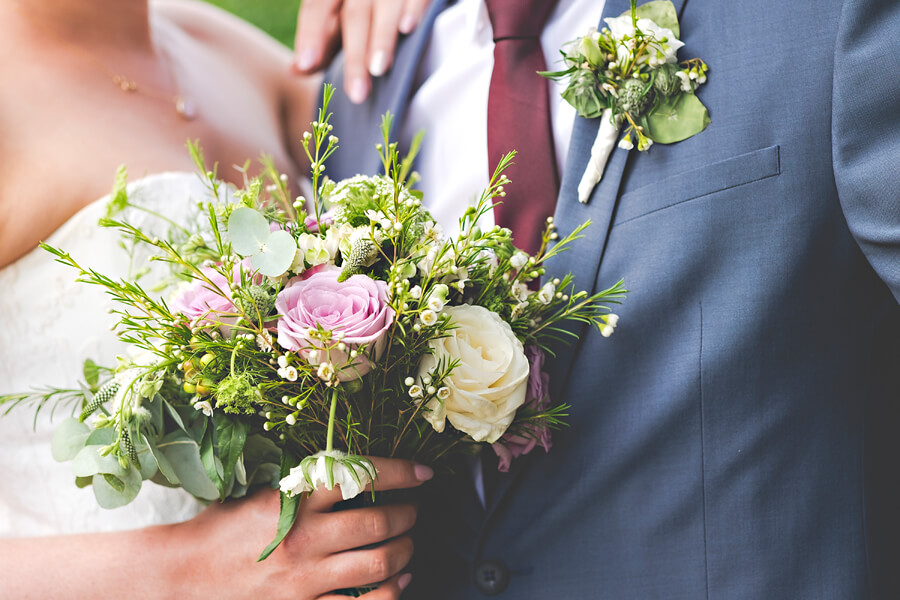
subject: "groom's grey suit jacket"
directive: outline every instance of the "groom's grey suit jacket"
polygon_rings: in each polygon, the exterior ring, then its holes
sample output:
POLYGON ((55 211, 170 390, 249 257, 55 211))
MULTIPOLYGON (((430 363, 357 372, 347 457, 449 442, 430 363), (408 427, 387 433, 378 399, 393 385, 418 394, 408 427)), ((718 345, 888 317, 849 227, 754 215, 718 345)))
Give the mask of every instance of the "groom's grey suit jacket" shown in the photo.
MULTIPOLYGON (((698 92, 713 120, 706 131, 678 144, 653 146, 647 154, 616 149, 588 205, 577 203, 576 190, 599 120, 576 120, 555 217, 563 235, 588 218, 593 222, 584 239, 550 266, 555 273, 574 272, 578 288, 605 288, 623 277, 629 290, 616 334, 608 340, 587 329, 553 364, 555 399, 571 405, 568 428, 556 434, 549 455, 537 449, 501 478, 484 512, 462 476, 423 507, 417 571, 409 597, 417 599, 479 599, 492 587, 507 599, 832 600, 900 598, 900 451, 900 87, 900 5, 898 1, 673 0, 680 15, 683 58, 702 57, 710 67, 709 81, 698 92)), ((368 104, 354 108, 339 91, 334 109, 342 148, 329 168, 332 178, 379 170, 375 151, 380 114, 389 108, 402 121, 432 22, 445 0, 434 4, 421 27, 403 43, 393 73, 378 83, 368 104)), ((606 17, 628 10, 627 0, 607 0, 606 17)))

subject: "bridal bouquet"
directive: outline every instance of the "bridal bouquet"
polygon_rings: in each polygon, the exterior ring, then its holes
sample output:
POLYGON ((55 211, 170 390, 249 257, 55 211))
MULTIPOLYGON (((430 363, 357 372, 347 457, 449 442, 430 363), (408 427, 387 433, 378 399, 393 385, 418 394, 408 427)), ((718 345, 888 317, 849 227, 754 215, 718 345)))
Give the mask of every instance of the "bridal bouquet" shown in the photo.
MULTIPOLYGON (((395 144, 389 142, 390 116, 384 122, 385 142, 379 146, 385 174, 331 182, 322 176, 325 161, 338 147, 326 112, 332 89, 327 87, 318 120, 304 137, 312 170, 311 214, 304 213, 305 199, 289 200, 284 182, 269 164, 267 178, 249 179, 244 189, 228 191, 210 172, 203 171, 210 193, 195 224, 176 223, 167 239, 151 237, 115 215, 116 208, 129 204, 122 175, 113 196, 112 215, 100 224, 120 230, 132 243, 147 247, 180 283, 163 299, 136 280, 113 280, 82 265, 61 249, 44 246, 87 283, 103 286, 117 303, 116 333, 134 351, 109 370, 87 363, 83 390, 51 390, 42 399, 68 395, 77 402, 78 416, 60 425, 52 447, 57 460, 71 460, 77 486, 91 485, 100 505, 113 508, 134 500, 144 480, 182 488, 207 501, 242 496, 255 484, 279 486, 283 496, 277 537, 262 555, 267 556, 288 533, 303 495, 321 486, 340 488, 345 499, 356 496, 378 477, 369 455, 410 458, 434 465, 454 453, 471 453, 490 444, 506 469, 511 459, 540 445, 549 450, 549 431, 560 424, 567 407, 551 403, 542 364, 550 345, 566 338, 566 325, 576 321, 592 324, 609 336, 618 320, 603 303, 619 301, 625 291, 620 283, 595 295, 574 291, 571 276, 536 283, 544 274, 543 261, 568 246, 588 224, 560 240, 549 222, 539 254, 531 257, 513 247, 508 229, 478 227, 479 220, 510 182, 501 172, 514 155, 505 157, 478 202, 463 213, 458 237, 447 237, 422 205, 421 193, 410 188, 412 156, 400 161, 395 144)), ((202 155, 193 146, 194 158, 203 169, 202 155)))

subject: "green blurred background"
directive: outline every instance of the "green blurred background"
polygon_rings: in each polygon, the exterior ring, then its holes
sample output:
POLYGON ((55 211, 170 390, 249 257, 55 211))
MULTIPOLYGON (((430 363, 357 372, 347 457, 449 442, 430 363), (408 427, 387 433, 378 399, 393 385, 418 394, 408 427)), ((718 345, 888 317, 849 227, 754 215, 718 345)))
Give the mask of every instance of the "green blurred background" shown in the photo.
POLYGON ((287 46, 292 47, 296 28, 297 13, 301 0, 205 0, 210 3, 229 11, 243 18, 264 30, 287 46))

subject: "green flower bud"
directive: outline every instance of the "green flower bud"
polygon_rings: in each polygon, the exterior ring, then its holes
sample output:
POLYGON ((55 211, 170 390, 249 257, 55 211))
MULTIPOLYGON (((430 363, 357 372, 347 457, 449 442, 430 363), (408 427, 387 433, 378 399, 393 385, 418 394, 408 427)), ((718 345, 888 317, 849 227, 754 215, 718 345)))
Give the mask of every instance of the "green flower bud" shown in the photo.
POLYGON ((664 64, 657 69, 654 81, 654 89, 660 94, 664 96, 670 96, 676 94, 681 88, 681 81, 676 75, 678 70, 678 66, 674 64, 664 64))
POLYGON ((600 87, 601 81, 594 70, 582 69, 574 73, 566 90, 562 93, 562 97, 575 108, 579 115, 588 118, 595 118, 600 116, 607 105, 606 95, 600 87))
POLYGON ((652 89, 645 92, 646 85, 639 79, 632 78, 625 81, 620 88, 618 94, 618 106, 620 110, 629 114, 634 118, 638 117, 651 99, 652 89))

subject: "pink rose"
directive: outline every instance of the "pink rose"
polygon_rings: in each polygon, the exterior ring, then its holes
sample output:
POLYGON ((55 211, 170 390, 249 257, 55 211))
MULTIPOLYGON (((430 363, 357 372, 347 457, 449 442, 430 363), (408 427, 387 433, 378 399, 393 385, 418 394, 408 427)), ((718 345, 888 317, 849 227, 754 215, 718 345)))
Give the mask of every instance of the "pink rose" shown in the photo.
POLYGON ((359 378, 371 370, 373 360, 378 360, 386 342, 384 335, 393 322, 394 312, 387 304, 387 284, 383 281, 376 281, 365 275, 355 275, 340 283, 336 280, 342 269, 328 265, 305 279, 295 278, 278 294, 275 306, 281 317, 278 322, 278 344, 287 350, 300 351, 308 357, 311 350, 318 350, 317 360, 313 363, 332 362, 339 380, 347 381, 359 378), (309 334, 317 329, 332 332, 333 338, 327 343, 309 334), (349 352, 355 349, 360 351, 359 356, 351 360, 349 352), (345 352, 334 348, 342 340, 346 346, 345 352))
MULTIPOLYGON (((228 332, 236 320, 234 314, 236 310, 231 296, 230 283, 222 274, 212 267, 207 267, 200 270, 211 281, 213 285, 202 279, 196 279, 185 289, 171 301, 170 308, 175 312, 182 314, 191 321, 195 321, 200 324, 216 324, 228 327, 228 332), (230 316, 220 316, 223 312, 230 316)), ((236 281, 240 281, 240 275, 239 270, 235 275, 236 281)))
MULTIPOLYGON (((524 431, 520 430, 519 434, 508 432, 492 446, 498 457, 498 470, 502 472, 508 472, 512 460, 529 453, 539 444, 549 453, 551 446, 551 433, 545 425, 524 425, 524 431)), ((526 399, 524 406, 539 411, 546 409, 549 403, 549 375, 543 371, 544 353, 535 346, 527 346, 524 351, 530 362, 530 368, 526 399)))

